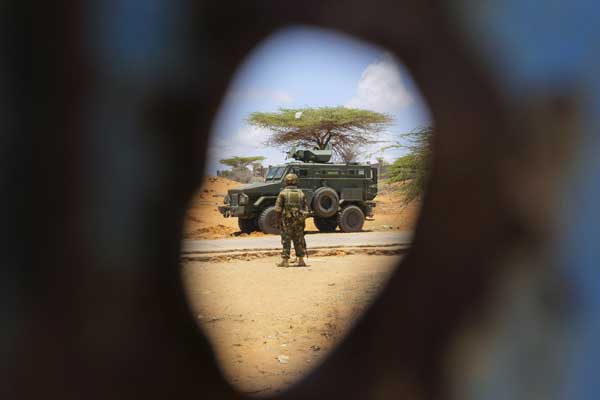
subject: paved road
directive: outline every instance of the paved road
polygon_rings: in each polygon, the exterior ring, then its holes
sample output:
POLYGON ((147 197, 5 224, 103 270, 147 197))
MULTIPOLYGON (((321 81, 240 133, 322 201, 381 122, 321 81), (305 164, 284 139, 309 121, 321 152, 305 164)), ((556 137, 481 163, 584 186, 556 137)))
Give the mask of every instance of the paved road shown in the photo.
MULTIPOLYGON (((411 232, 360 232, 356 233, 322 233, 308 234, 305 236, 308 248, 346 247, 367 246, 382 246, 405 245, 409 245, 412 237, 411 232)), ((281 245, 279 236, 266 236, 262 237, 251 237, 224 239, 208 240, 183 240, 182 253, 220 253, 229 251, 252 250, 264 250, 279 249, 281 245)))

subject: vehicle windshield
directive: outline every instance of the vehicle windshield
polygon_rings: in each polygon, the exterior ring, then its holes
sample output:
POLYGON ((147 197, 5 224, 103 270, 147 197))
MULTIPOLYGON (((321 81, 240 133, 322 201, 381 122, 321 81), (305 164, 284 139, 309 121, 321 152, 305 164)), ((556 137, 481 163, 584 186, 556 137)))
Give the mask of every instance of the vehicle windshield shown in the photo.
POLYGON ((281 179, 286 169, 286 167, 270 167, 268 170, 266 177, 266 180, 276 180, 281 179))

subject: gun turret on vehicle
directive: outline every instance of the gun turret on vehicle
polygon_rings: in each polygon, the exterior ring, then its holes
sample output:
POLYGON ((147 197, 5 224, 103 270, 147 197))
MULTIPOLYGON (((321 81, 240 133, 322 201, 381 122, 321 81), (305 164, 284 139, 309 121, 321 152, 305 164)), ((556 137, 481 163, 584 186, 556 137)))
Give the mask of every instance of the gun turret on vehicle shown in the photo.
POLYGON ((279 192, 283 187, 283 179, 287 173, 295 173, 299 178, 298 186, 305 193, 315 225, 321 231, 335 231, 338 226, 343 233, 361 231, 366 217, 373 217, 374 199, 377 194, 377 169, 369 164, 353 163, 349 164, 331 163, 332 153, 331 149, 321 150, 292 148, 288 153, 288 157, 294 160, 285 164, 268 167, 264 182, 245 185, 230 189, 225 199, 225 205, 218 208, 224 217, 237 217, 240 230, 246 234, 259 229, 266 233, 280 233, 275 221, 274 203, 279 192))
POLYGON ((297 149, 293 148, 289 153, 288 151, 288 157, 303 162, 327 163, 331 160, 332 154, 332 149, 321 150, 317 150, 297 149))

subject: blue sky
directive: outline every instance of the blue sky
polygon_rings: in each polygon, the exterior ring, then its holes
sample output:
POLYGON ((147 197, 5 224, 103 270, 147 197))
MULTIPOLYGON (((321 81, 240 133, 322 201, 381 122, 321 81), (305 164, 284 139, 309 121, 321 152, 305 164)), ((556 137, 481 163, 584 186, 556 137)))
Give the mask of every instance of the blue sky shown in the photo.
MULTIPOLYGON (((405 68, 383 49, 365 43, 333 32, 306 28, 293 28, 278 32, 259 45, 239 68, 228 90, 212 130, 212 141, 207 173, 215 174, 217 169, 226 169, 217 162, 225 157, 260 155, 267 157, 265 165, 281 163, 285 161, 284 149, 266 148, 262 143, 269 132, 251 127, 245 121, 252 111, 275 111, 281 107, 290 108, 328 106, 347 106, 388 113, 395 122, 383 139, 394 140, 398 133, 406 132, 430 123, 430 118, 428 110, 405 68)), ((400 152, 387 152, 383 155, 388 161, 400 156, 400 152)), ((374 152, 376 148, 365 149, 365 154, 374 152)), ((360 162, 369 160, 364 155, 360 162)))

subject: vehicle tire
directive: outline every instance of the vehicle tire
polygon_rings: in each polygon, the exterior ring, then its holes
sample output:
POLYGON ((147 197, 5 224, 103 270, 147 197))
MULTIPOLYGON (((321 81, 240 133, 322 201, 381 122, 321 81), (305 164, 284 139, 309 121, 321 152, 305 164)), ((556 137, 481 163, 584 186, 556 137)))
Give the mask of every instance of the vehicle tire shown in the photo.
POLYGON ((361 231, 364 224, 365 217, 363 211, 359 207, 354 205, 350 205, 342 209, 342 211, 338 214, 337 221, 341 231, 344 232, 357 232, 361 231))
POLYGON ((336 217, 324 218, 315 216, 313 219, 315 225, 319 231, 324 232, 334 232, 338 226, 338 222, 336 217))
POLYGON ((258 225, 257 218, 253 217, 254 218, 238 218, 238 225, 242 233, 250 233, 258 230, 258 225))
POLYGON ((339 198, 336 191, 334 189, 327 187, 321 187, 315 191, 312 202, 312 208, 316 215, 320 217, 326 218, 334 216, 337 212, 339 208, 339 198))
POLYGON ((261 231, 266 234, 280 234, 280 230, 276 223, 276 216, 275 207, 271 206, 263 210, 260 214, 258 220, 258 226, 261 231))

